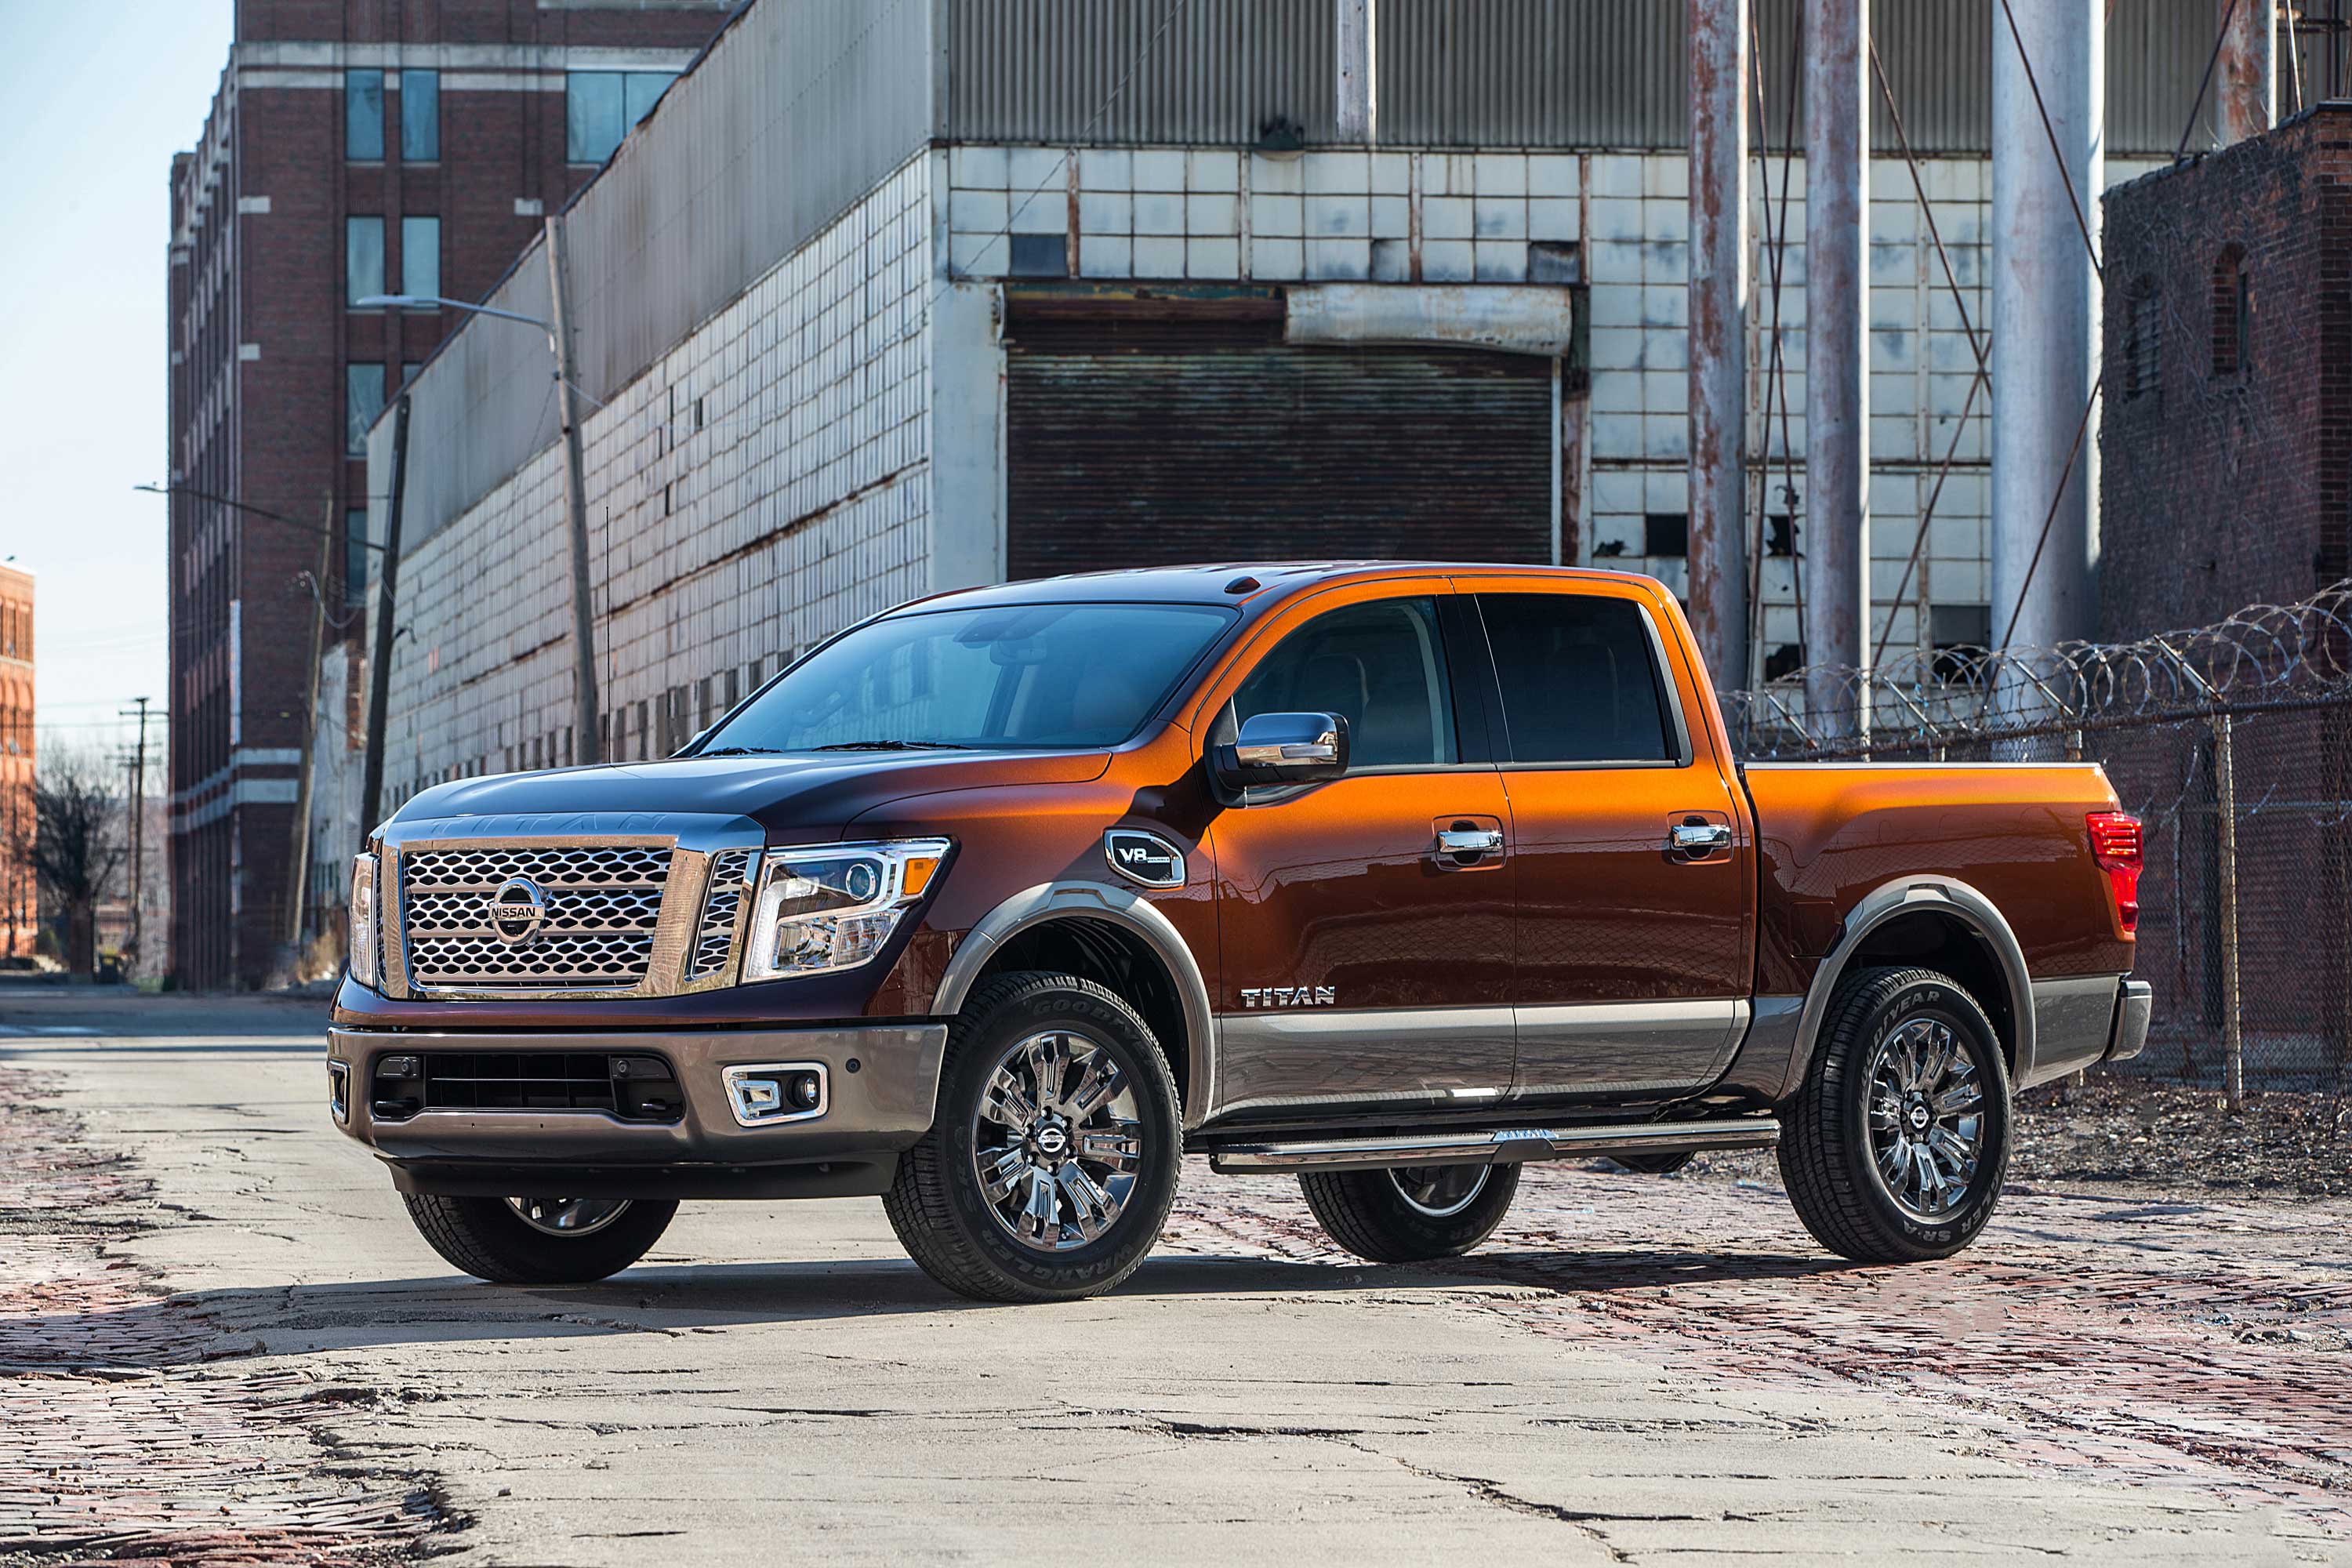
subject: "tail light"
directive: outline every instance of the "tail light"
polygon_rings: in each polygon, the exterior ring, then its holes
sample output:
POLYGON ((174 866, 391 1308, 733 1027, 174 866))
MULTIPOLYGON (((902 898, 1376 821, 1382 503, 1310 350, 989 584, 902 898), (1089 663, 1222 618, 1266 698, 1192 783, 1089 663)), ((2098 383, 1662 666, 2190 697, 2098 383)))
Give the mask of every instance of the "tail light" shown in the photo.
POLYGON ((2091 850, 2095 863, 2106 875, 2118 935, 2127 938, 2135 936, 2139 911, 2137 889, 2143 860, 2141 823, 2135 817, 2121 812, 2091 813, 2086 820, 2091 850))

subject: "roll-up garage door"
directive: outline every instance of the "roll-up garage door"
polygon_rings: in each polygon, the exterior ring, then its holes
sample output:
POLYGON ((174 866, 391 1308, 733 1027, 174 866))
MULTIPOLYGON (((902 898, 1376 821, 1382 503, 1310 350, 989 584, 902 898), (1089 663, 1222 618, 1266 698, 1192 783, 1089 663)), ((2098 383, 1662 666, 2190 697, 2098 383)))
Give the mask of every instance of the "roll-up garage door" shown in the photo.
POLYGON ((1444 348, 1294 347, 1282 342, 1278 321, 1017 318, 1008 334, 1008 573, 1013 579, 1143 565, 1239 560, 1386 558, 1546 563, 1552 558, 1552 362, 1534 356, 1444 348))

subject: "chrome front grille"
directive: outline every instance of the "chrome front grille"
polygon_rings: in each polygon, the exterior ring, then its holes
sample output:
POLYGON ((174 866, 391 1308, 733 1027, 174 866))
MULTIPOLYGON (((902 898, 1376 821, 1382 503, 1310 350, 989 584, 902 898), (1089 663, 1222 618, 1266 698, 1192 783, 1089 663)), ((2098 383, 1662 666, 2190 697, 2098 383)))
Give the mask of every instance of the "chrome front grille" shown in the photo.
POLYGON ((629 990, 646 985, 655 963, 657 931, 676 852, 669 847, 551 845, 413 850, 400 855, 400 909, 409 977, 425 990, 629 990))
POLYGON ((712 858, 709 883, 694 947, 688 963, 686 978, 690 982, 719 975, 726 970, 732 952, 756 858, 754 850, 726 850, 712 858))

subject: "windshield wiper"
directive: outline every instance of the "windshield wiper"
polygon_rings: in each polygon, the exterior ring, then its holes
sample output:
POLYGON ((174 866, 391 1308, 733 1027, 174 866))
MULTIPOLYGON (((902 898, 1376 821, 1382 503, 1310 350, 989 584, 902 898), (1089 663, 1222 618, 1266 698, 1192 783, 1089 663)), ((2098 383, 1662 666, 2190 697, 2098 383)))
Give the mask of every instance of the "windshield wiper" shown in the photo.
POLYGON ((730 745, 697 752, 691 755, 699 758, 785 754, 777 747, 730 745))
POLYGON ((870 751, 905 751, 947 749, 955 750, 973 749, 959 743, 932 741, 884 740, 867 740, 819 746, 810 749, 822 752, 870 751))

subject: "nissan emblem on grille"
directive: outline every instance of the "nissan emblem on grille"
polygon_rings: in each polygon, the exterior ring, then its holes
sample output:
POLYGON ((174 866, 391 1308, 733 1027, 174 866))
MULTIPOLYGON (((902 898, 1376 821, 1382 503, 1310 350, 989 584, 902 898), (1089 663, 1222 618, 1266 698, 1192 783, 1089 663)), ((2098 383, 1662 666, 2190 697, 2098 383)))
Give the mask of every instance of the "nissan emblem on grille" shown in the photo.
POLYGON ((530 942, 539 933, 548 916, 547 896, 538 885, 527 877, 514 876, 503 882, 490 899, 490 912, 494 928, 503 941, 517 946, 530 942))

